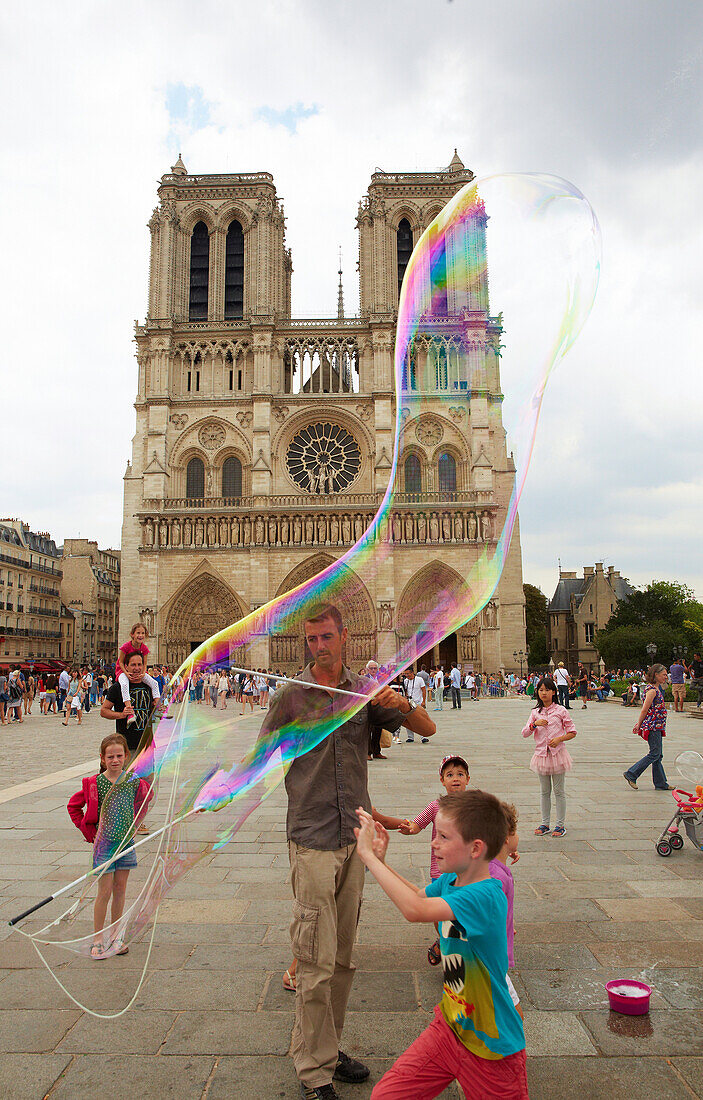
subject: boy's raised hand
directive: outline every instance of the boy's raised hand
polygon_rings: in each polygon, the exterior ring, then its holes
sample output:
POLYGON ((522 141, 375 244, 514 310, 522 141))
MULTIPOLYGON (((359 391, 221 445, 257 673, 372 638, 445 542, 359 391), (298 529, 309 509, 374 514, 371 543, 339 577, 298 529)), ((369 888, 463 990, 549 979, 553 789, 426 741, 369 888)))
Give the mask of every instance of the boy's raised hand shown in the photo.
POLYGON ((365 863, 376 854, 374 847, 376 840, 375 824, 372 817, 362 807, 358 807, 356 812, 359 819, 360 827, 354 830, 357 841, 357 853, 364 863, 365 863))
POLYGON ((385 827, 380 822, 374 821, 375 833, 373 844, 373 851, 375 856, 382 862, 384 862, 389 842, 389 834, 385 827))

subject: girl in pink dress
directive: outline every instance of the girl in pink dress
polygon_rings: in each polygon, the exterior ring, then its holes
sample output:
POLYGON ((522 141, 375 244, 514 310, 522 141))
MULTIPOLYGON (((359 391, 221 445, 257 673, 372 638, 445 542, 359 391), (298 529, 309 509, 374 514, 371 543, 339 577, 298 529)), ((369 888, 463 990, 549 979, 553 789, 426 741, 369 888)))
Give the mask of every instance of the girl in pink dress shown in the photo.
POLYGON ((523 737, 535 736, 535 750, 529 767, 538 774, 540 780, 542 825, 535 829, 535 835, 544 835, 550 832, 551 792, 553 788, 556 804, 556 823, 551 835, 555 837, 563 837, 565 833, 566 798, 565 793, 565 773, 572 768, 572 760, 563 743, 575 737, 577 732, 567 710, 556 702, 558 695, 556 685, 550 676, 545 676, 539 682, 537 690, 537 701, 522 732, 523 737))

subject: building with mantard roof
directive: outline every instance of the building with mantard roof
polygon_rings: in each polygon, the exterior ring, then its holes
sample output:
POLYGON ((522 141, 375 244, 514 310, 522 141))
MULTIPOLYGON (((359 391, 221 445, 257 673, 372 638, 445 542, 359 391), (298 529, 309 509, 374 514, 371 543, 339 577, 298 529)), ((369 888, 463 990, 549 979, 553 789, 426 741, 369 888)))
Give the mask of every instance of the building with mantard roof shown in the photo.
POLYGON ((116 660, 118 645, 118 625, 120 586, 120 551, 112 549, 101 550, 95 541, 79 538, 65 540, 63 548, 61 597, 75 617, 75 636, 74 645, 75 659, 82 664, 112 663, 116 660))
POLYGON ((599 656, 594 643, 596 632, 604 628, 621 600, 627 599, 634 590, 627 579, 611 566, 604 570, 603 562, 590 566, 584 566, 582 578, 575 573, 560 570, 558 583, 553 596, 548 605, 547 642, 551 659, 556 666, 561 660, 572 673, 580 661, 590 670, 598 669, 599 656))
POLYGON ((28 525, 17 519, 2 519, 0 523, 0 639, 0 661, 21 662, 60 657, 60 614, 61 552, 47 532, 32 532, 28 525))

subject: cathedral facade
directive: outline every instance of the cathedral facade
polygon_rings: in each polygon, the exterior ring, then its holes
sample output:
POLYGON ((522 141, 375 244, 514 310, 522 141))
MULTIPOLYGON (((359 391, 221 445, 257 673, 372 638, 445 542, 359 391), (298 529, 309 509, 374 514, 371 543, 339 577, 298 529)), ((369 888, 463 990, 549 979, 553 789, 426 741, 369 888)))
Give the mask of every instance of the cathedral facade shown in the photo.
MULTIPOLYGON (((148 314, 136 331, 138 385, 133 453, 124 478, 120 638, 140 619, 148 628, 153 659, 175 667, 212 634, 320 571, 360 537, 380 505, 391 471, 395 425, 393 353, 400 285, 415 242, 449 199, 473 177, 456 154, 446 170, 411 173, 375 172, 358 208, 360 316, 345 318, 340 287, 338 318, 320 320, 291 318, 292 258, 286 246, 284 213, 271 174, 190 175, 180 159, 161 180, 152 219, 148 314)), ((345 660, 356 669, 372 657, 390 661, 402 640, 397 624, 421 623, 434 592, 458 587, 481 552, 494 553, 515 477, 502 426, 499 363, 500 320, 490 316, 486 278, 470 289, 453 286, 449 274, 445 319, 417 348, 418 357, 434 356, 442 368, 433 374, 442 392, 425 399, 403 422, 398 473, 399 483, 388 525, 394 551, 374 576, 350 573, 343 610, 349 630, 345 660)), ((458 661, 479 671, 517 670, 513 653, 526 647, 519 527, 516 523, 500 584, 483 612, 427 654, 427 663, 458 661)), ((255 633, 245 650, 230 653, 231 663, 295 672, 306 658, 301 625, 287 634, 255 633)), ((477 219, 475 248, 485 250, 485 220, 477 219)), ((418 385, 410 368, 403 385, 418 385)))

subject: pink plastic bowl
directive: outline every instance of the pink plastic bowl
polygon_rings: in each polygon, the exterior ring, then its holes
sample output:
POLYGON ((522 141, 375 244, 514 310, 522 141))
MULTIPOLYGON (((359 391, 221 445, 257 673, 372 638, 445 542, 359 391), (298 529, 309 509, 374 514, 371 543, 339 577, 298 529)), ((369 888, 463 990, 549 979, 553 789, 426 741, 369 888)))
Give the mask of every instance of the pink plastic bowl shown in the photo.
POLYGON ((649 1003, 652 989, 644 983, 630 979, 610 980, 606 985, 606 990, 608 994, 611 1009, 622 1014, 633 1015, 646 1014, 649 1010, 649 1003))

